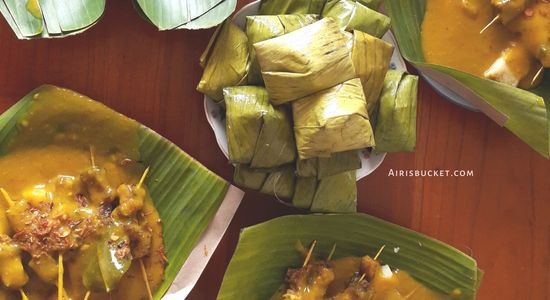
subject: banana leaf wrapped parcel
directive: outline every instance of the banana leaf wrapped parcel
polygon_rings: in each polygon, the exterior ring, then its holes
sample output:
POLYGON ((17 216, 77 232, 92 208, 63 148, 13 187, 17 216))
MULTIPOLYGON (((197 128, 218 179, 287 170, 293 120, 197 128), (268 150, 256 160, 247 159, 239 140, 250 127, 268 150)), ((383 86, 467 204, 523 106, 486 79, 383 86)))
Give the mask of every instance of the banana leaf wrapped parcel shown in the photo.
POLYGON ((300 208, 306 209, 310 209, 317 189, 318 181, 316 177, 297 177, 296 182, 295 191, 293 196, 292 201, 293 206, 300 208))
POLYGON ((227 134, 229 158, 232 163, 248 164, 252 161, 256 147, 257 141, 263 125, 263 115, 266 114, 270 106, 267 93, 264 88, 252 86, 241 86, 239 87, 228 87, 223 90, 226 106, 226 130, 227 134))
POLYGON ((297 160, 297 167, 296 174, 300 177, 315 177, 320 180, 326 177, 349 171, 360 169, 362 165, 357 149, 348 151, 333 153, 330 158, 312 158, 304 160, 297 160))
POLYGON ((317 188, 310 210, 313 212, 328 212, 347 213, 356 212, 357 200, 356 172, 355 170, 328 177, 319 181, 317 188))
POLYGON ((333 153, 330 158, 318 158, 318 163, 317 178, 320 180, 324 178, 345 172, 350 171, 357 170, 362 167, 361 159, 357 150, 348 151, 333 153))
POLYGON ((235 184, 239 186, 255 190, 260 190, 262 187, 269 173, 258 170, 253 169, 246 165, 240 164, 236 164, 233 179, 235 184))
POLYGON ((239 86, 224 89, 226 108, 226 130, 227 134, 229 158, 232 163, 248 164, 253 168, 260 168, 267 169, 294 162, 297 156, 292 127, 290 113, 286 107, 275 107, 270 104, 266 88, 255 86, 239 86))
POLYGON ((351 55, 351 49, 353 45, 353 38, 351 34, 340 30, 337 22, 330 18, 326 18, 282 36, 254 44, 257 59, 261 68, 263 78, 272 102, 277 105, 292 101, 331 87, 356 77, 351 55))
POLYGON ((389 29, 391 22, 390 18, 374 10, 367 7, 355 0, 328 0, 323 8, 322 17, 329 17, 337 20, 342 30, 352 31, 356 30, 364 32, 379 38, 383 36, 389 29))
POLYGON ((255 51, 253 45, 256 43, 280 36, 291 32, 318 21, 318 16, 311 14, 305 15, 297 14, 295 15, 270 15, 248 16, 246 24, 246 32, 248 39, 250 58, 250 67, 248 75, 248 84, 255 85, 262 85, 263 83, 260 67, 256 59, 255 51))
POLYGON ((293 14, 315 14, 320 15, 326 0, 262 0, 260 8, 260 15, 270 15, 293 14))
POLYGON ((253 158, 250 164, 252 168, 259 168, 268 169, 294 162, 297 156, 297 152, 292 125, 291 114, 287 106, 282 106, 275 107, 268 103, 267 111, 262 115, 263 125, 257 140, 253 158))
POLYGON ((374 134, 370 123, 365 99, 360 79, 354 78, 334 87, 292 102, 296 142, 300 159, 305 159, 317 157, 330 157, 332 153, 375 146, 374 134))
POLYGON ((266 179, 260 191, 263 193, 272 195, 278 198, 290 199, 293 195, 295 190, 295 184, 296 180, 294 168, 290 165, 281 168, 281 169, 270 173, 266 179))
POLYGON ((206 50, 201 57, 201 63, 205 69, 197 88, 198 91, 206 95, 219 104, 222 104, 224 99, 223 89, 227 87, 237 86, 246 84, 249 62, 248 40, 246 34, 230 20, 226 20, 216 32, 212 38, 206 50))
POLYGON ((380 99, 380 105, 376 130, 376 145, 375 150, 378 152, 397 152, 414 151, 416 144, 416 125, 418 77, 404 73, 403 71, 394 71, 392 70, 387 73, 380 99))
POLYGON ((368 113, 371 120, 371 124, 375 127, 378 110, 378 103, 380 95, 390 63, 394 48, 392 45, 380 39, 360 31, 354 31, 354 42, 352 56, 353 61, 356 72, 361 81, 367 104, 368 113))

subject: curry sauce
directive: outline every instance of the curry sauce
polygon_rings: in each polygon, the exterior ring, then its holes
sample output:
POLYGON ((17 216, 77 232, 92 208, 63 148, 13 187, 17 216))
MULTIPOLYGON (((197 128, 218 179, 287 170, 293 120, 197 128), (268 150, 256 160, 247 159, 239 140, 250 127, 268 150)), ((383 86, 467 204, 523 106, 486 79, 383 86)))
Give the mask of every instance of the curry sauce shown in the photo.
POLYGON ((540 81, 543 68, 550 68, 550 56, 549 52, 550 42, 550 3, 544 0, 515 0, 511 1, 489 0, 427 0, 421 36, 424 55, 427 62, 446 66, 472 74, 476 76, 483 77, 528 89, 537 85, 540 81))
POLYGON ((142 181, 145 167, 140 164, 137 138, 138 124, 93 101, 71 100, 81 96, 69 91, 52 87, 44 89, 34 97, 35 103, 18 124, 18 133, 0 159, 0 187, 2 191, 0 198, 0 299, 20 299, 25 296, 32 300, 55 299, 148 299, 147 283, 153 292, 163 280, 165 263, 161 219, 142 181))

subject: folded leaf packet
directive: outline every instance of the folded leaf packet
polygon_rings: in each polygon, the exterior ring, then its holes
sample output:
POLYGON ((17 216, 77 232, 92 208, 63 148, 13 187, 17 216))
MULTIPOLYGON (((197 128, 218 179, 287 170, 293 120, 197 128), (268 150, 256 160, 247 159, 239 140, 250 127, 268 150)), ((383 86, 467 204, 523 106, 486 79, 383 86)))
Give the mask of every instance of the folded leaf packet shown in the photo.
POLYGON ((416 142, 416 117, 417 107, 416 98, 418 86, 418 76, 408 75, 402 71, 396 71, 392 70, 387 73, 380 101, 380 107, 375 135, 376 139, 376 151, 381 152, 410 152, 415 150, 416 142))
POLYGON ((312 24, 282 36, 254 44, 257 59, 261 68, 264 81, 272 102, 276 105, 286 103, 334 86, 345 81, 356 77, 355 71, 351 57, 351 48, 353 44, 352 35, 340 30, 337 22, 329 18, 325 18, 312 24))
POLYGON ((380 94, 382 89, 386 74, 390 66, 391 57, 394 49, 392 45, 382 40, 360 31, 354 31, 354 40, 352 56, 353 61, 356 72, 361 81, 367 104, 367 108, 372 125, 375 127, 378 111, 378 105, 380 94))
POLYGON ((209 46, 203 54, 201 58, 201 63, 205 68, 202 76, 197 88, 198 91, 206 95, 220 104, 224 101, 223 88, 228 87, 246 84, 249 63, 248 40, 246 34, 230 20, 227 20, 211 39, 209 46))
POLYGON ((271 168, 294 162, 296 155, 296 148, 291 123, 290 113, 286 107, 273 107, 269 101, 267 92, 264 87, 250 86, 224 88, 226 108, 226 129, 228 141, 229 158, 232 163, 249 164, 254 168, 271 168))
POLYGON ((288 15, 266 16, 248 16, 247 19, 246 32, 248 40, 251 62, 248 77, 248 84, 255 85, 262 85, 263 81, 259 64, 256 60, 256 54, 253 46, 255 43, 271 39, 291 32, 318 21, 318 16, 310 14, 308 15, 288 15))
POLYGON ((335 19, 339 24, 341 29, 349 31, 353 31, 355 30, 364 32, 379 38, 383 36, 389 29, 391 22, 390 18, 374 10, 369 8, 358 2, 353 0, 328 0, 323 8, 322 17, 329 17, 335 19))
POLYGON ((300 159, 306 159, 316 157, 330 157, 332 153, 374 146, 374 137, 368 114, 363 90, 360 79, 354 78, 334 87, 303 98, 292 103, 296 142, 300 159))

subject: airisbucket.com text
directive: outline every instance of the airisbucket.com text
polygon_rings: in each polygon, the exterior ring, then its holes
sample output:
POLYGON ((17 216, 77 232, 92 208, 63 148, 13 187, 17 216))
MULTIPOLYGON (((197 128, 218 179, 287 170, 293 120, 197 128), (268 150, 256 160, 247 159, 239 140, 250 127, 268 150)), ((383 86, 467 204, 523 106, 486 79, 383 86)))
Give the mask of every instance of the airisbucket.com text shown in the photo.
POLYGON ((400 170, 390 169, 388 172, 388 177, 474 177, 474 170, 440 170, 436 169, 422 170, 400 170))

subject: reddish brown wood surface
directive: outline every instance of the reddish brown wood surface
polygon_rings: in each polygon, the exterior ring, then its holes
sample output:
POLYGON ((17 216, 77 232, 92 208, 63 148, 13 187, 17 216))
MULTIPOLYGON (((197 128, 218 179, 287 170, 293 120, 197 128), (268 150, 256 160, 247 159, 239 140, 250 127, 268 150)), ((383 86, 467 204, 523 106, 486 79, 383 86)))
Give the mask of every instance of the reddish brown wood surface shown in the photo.
MULTIPOLYGON (((467 111, 446 101, 425 84, 421 83, 419 101, 417 153, 390 155, 379 169, 359 183, 360 210, 438 238, 474 256, 485 273, 478 299, 550 299, 550 162, 542 158, 505 129, 499 127, 480 114, 467 111), (465 178, 449 177, 440 178, 388 177, 389 170, 427 169, 474 170, 474 176, 465 178)), ((106 14, 98 25, 83 34, 65 39, 18 41, 4 20, 0 21, 0 110, 5 110, 32 89, 41 84, 48 83, 73 89, 100 101, 156 130, 174 142, 209 168, 229 180, 232 176, 232 168, 219 150, 204 116, 202 96, 194 90, 201 74, 198 59, 213 30, 159 32, 139 17, 129 1, 108 1, 106 14)), ((258 223, 280 215, 296 212, 277 203, 270 197, 251 192, 246 197, 221 245, 216 252, 189 299, 214 299, 235 246, 240 228, 258 223)), ((248 1, 239 1, 241 6, 248 1)))

